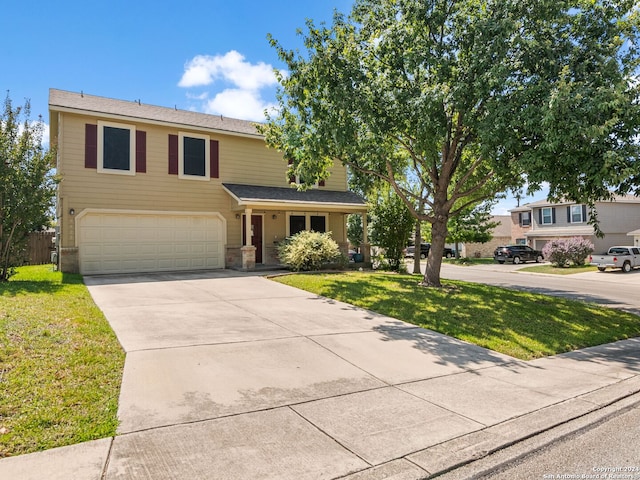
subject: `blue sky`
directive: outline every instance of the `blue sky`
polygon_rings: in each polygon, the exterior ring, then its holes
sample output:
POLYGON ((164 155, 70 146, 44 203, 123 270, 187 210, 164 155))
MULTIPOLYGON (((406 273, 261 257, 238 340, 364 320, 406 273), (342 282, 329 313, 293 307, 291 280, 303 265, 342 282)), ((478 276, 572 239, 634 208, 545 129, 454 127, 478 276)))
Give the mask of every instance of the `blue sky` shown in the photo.
MULTIPOLYGON (((41 115, 48 124, 48 89, 54 88, 126 100, 139 100, 144 103, 210 113, 251 120, 261 120, 264 109, 274 104, 276 85, 272 70, 284 68, 266 37, 269 32, 287 49, 302 48, 302 41, 295 31, 304 27, 306 19, 330 22, 334 10, 348 13, 353 0, 320 0, 316 1, 284 0, 274 1, 236 0, 184 0, 180 2, 163 2, 144 0, 114 0, 101 2, 69 0, 50 1, 3 1, 0 23, 4 44, 0 51, 0 85, 3 95, 8 91, 15 106, 30 98, 33 119, 41 115)), ((496 206, 493 212, 502 214, 516 206, 515 200, 507 199, 496 206)))

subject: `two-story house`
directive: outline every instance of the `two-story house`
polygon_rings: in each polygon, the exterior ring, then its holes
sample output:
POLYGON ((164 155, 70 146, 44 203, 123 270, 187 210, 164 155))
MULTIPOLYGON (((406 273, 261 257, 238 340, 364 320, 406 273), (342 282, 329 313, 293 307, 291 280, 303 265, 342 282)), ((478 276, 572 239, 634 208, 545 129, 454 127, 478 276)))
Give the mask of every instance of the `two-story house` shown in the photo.
POLYGON ((182 110, 51 89, 49 99, 51 144, 57 148, 57 171, 61 179, 58 190, 57 206, 59 265, 61 271, 94 274, 232 268, 253 269, 256 264, 273 265, 278 263, 277 246, 283 239, 302 230, 329 231, 345 253, 348 249, 346 215, 361 214, 366 224, 366 204, 362 198, 347 190, 346 168, 340 164, 334 166, 329 177, 314 188, 299 192, 286 175, 288 166, 281 153, 268 148, 252 122, 182 110))
POLYGON ((547 242, 553 239, 579 237, 587 239, 594 244, 595 251, 606 251, 611 245, 625 245, 633 242, 632 231, 640 226, 640 197, 630 196, 616 196, 612 201, 602 201, 594 203, 600 228, 605 236, 601 238, 596 237, 592 225, 588 223, 593 213, 586 205, 573 202, 561 202, 555 203, 545 200, 529 203, 511 210, 511 226, 512 243, 526 244, 536 249, 541 250, 547 242))

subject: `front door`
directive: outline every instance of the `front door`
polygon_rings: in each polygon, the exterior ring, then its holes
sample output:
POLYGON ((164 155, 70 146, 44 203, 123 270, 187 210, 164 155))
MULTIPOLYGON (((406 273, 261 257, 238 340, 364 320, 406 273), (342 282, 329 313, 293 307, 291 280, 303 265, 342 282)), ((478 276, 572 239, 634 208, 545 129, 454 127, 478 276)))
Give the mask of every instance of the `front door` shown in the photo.
MULTIPOLYGON (((263 246, 262 223, 262 215, 251 215, 251 244, 256 247, 255 260, 256 264, 263 264, 263 246)), ((246 224, 244 220, 244 214, 243 216, 243 234, 242 239, 243 245, 246 245, 246 224)))

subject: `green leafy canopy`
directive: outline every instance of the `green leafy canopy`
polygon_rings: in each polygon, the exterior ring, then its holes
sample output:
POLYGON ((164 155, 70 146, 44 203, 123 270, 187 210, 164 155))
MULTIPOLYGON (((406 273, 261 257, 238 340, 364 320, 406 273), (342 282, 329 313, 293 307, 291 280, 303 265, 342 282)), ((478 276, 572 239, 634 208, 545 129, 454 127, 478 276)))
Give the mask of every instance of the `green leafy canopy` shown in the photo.
POLYGON ((636 2, 628 0, 535 0, 524 2, 520 0, 357 0, 349 17, 336 12, 331 27, 308 22, 303 36, 307 53, 288 51, 272 37, 271 42, 288 68, 288 75, 280 75, 279 109, 261 129, 270 146, 277 148, 293 161, 291 169, 310 182, 326 177, 333 162, 347 164, 362 186, 377 179, 391 185, 416 218, 433 224, 433 236, 426 283, 439 286, 439 258, 447 233, 448 218, 501 192, 527 185, 531 191, 548 182, 552 199, 563 197, 588 203, 616 192, 635 191, 640 181, 638 162, 640 123, 640 96, 638 40, 640 14, 636 2), (410 178, 419 185, 413 189, 400 180, 410 178))

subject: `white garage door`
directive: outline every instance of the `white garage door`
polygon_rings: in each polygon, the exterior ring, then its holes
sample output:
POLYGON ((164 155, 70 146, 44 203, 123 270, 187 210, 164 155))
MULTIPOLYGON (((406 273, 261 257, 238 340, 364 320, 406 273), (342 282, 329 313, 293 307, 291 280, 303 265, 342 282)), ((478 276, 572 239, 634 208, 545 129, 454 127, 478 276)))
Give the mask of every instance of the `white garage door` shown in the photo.
POLYGON ((105 212, 92 211, 78 216, 77 223, 77 238, 79 250, 80 273, 85 275, 96 274, 171 271, 224 268, 224 254, 226 231, 224 218, 218 214, 173 213, 105 212))

